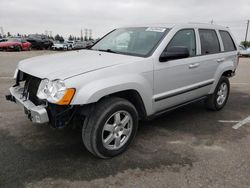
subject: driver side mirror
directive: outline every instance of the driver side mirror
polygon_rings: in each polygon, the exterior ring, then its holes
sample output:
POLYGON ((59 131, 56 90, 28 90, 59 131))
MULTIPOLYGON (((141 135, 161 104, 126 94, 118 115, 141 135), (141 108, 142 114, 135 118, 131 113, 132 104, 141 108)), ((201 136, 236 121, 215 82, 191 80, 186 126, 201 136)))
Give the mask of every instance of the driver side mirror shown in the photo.
POLYGON ((190 56, 189 51, 187 47, 177 46, 173 46, 175 47, 171 47, 167 49, 167 51, 162 53, 159 59, 160 62, 165 62, 170 60, 181 59, 186 58, 190 56))

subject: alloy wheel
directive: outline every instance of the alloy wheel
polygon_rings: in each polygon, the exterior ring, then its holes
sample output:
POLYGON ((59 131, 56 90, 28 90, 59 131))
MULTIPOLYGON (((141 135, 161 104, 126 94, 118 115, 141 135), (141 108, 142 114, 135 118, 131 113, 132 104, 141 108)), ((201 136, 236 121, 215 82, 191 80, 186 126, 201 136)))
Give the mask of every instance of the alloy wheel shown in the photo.
POLYGON ((133 122, 132 117, 129 112, 125 111, 118 111, 111 115, 106 122, 103 128, 102 135, 102 142, 105 148, 111 150, 117 150, 119 149, 126 144, 130 137, 132 130, 133 126, 133 122))

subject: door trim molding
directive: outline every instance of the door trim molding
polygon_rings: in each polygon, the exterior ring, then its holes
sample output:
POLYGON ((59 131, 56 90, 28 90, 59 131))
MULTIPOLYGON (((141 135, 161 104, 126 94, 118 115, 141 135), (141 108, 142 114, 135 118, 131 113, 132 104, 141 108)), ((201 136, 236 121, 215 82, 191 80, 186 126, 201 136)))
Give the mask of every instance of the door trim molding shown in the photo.
POLYGON ((206 80, 208 81, 201 82, 197 84, 189 86, 190 87, 185 87, 180 89, 169 92, 167 92, 161 95, 159 95, 155 97, 154 96, 154 101, 156 102, 169 98, 179 95, 189 92, 211 85, 214 83, 214 79, 210 79, 212 80, 206 80))

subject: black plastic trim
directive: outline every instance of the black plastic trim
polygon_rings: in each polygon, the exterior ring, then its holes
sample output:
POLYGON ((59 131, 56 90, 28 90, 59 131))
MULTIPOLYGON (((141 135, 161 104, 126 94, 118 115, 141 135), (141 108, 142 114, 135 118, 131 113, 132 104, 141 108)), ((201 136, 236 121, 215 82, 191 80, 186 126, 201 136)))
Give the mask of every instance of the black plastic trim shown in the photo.
POLYGON ((169 98, 182 94, 198 89, 202 88, 203 87, 207 87, 205 86, 211 85, 215 82, 213 81, 210 82, 196 86, 191 88, 176 92, 172 94, 167 94, 167 95, 156 98, 153 100, 156 102, 169 98))
POLYGON ((163 114, 177 109, 184 106, 200 101, 205 99, 209 96, 205 95, 207 96, 203 96, 189 101, 173 106, 159 111, 154 114, 147 117, 148 120, 152 119, 163 114))

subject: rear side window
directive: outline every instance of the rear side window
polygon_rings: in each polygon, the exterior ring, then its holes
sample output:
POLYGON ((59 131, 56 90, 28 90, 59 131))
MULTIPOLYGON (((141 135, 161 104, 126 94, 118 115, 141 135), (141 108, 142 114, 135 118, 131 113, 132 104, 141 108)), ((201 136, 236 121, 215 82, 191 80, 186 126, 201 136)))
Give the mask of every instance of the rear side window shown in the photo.
POLYGON ((236 47, 230 34, 226 31, 219 31, 219 32, 221 36, 224 48, 224 51, 227 52, 236 50, 236 47))
POLYGON ((199 32, 201 44, 201 55, 206 55, 210 54, 219 53, 220 51, 220 46, 219 42, 218 37, 215 30, 205 29, 199 29, 199 32))

